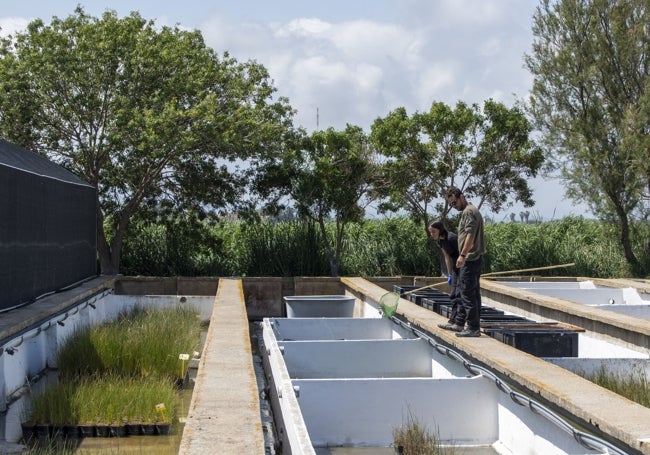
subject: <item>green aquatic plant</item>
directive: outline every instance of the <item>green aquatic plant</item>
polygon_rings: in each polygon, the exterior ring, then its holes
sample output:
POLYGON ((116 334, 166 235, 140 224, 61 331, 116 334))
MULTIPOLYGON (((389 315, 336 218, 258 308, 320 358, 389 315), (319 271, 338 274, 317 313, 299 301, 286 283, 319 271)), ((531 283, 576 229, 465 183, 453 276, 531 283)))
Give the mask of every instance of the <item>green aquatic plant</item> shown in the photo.
POLYGON ((81 329, 68 339, 58 351, 57 361, 60 378, 101 373, 116 373, 143 377, 153 375, 176 377, 179 372, 179 354, 197 351, 201 342, 199 317, 196 311, 185 306, 177 306, 171 308, 161 309, 137 307, 130 312, 122 314, 113 322, 95 327, 81 329))
POLYGON ((456 449, 452 446, 442 446, 438 437, 437 433, 431 430, 417 418, 409 408, 406 421, 400 426, 393 429, 393 444, 398 453, 405 455, 453 455, 456 449))
POLYGON ((120 316, 116 321, 96 327, 80 329, 69 337, 58 352, 57 361, 60 380, 32 398, 32 410, 28 420, 35 423, 46 423, 52 425, 82 424, 91 425, 120 425, 126 423, 170 423, 175 413, 175 396, 179 381, 186 373, 186 361, 191 357, 183 352, 193 352, 196 358, 200 341, 200 323, 197 312, 186 307, 159 309, 139 307, 120 316))
POLYGON ((634 373, 630 375, 623 375, 609 371, 603 367, 601 369, 591 374, 585 375, 586 378, 598 385, 639 404, 650 408, 650 383, 645 373, 641 372, 634 373))
POLYGON ((29 421, 35 423, 46 423, 52 425, 70 425, 74 424, 101 425, 123 424, 127 422, 144 423, 169 423, 176 410, 175 399, 176 388, 174 382, 160 377, 137 378, 114 375, 104 376, 83 376, 74 381, 62 381, 49 387, 41 394, 34 397, 32 401, 32 411, 29 421), (160 403, 164 403, 165 412, 161 413, 157 407, 160 403))

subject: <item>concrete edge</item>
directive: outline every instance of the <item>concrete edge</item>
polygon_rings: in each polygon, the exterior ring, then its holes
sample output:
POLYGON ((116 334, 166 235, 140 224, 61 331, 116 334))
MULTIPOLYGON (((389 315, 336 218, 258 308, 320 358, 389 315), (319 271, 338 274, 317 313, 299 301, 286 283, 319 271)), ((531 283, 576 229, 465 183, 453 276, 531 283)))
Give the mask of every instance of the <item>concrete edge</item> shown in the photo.
MULTIPOLYGON (((436 324, 446 322, 446 318, 402 298, 397 309, 397 314, 406 321, 430 333, 441 342, 466 355, 469 361, 485 366, 514 387, 518 387, 530 393, 531 398, 536 400, 577 423, 586 427, 597 436, 613 442, 617 441, 643 454, 650 454, 650 409, 626 399, 575 374, 532 355, 520 351, 488 336, 477 338, 458 338, 452 333, 438 328, 436 324)), ((351 293, 360 294, 377 302, 386 290, 361 278, 341 279, 351 293)))

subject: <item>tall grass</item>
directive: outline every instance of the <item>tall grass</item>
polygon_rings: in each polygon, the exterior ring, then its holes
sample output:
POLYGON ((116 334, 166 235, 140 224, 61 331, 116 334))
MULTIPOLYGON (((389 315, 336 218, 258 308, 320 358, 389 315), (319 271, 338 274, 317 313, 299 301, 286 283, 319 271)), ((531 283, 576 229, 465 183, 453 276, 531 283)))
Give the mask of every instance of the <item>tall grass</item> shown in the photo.
POLYGON ((74 378, 80 375, 93 375, 107 373, 118 373, 129 376, 145 377, 156 375, 173 378, 179 376, 179 354, 198 351, 200 343, 200 322, 195 311, 182 305, 169 309, 137 308, 130 312, 121 315, 113 322, 100 326, 82 329, 63 344, 56 355, 60 379, 74 378))
POLYGON ((432 275, 440 275, 440 266, 436 250, 427 238, 423 226, 417 225, 407 218, 397 217, 396 218, 374 219, 350 225, 344 240, 344 254, 341 266, 341 275, 354 276, 393 276, 405 274, 432 275))
POLYGON ((70 336, 57 352, 57 361, 59 377, 57 384, 48 387, 44 392, 33 397, 30 420, 37 423, 64 424, 170 423, 175 411, 175 392, 179 377, 184 378, 186 369, 185 362, 178 358, 180 354, 190 354, 199 349, 200 341, 200 323, 197 312, 186 307, 175 307, 168 309, 137 308, 120 316, 116 321, 100 326, 82 329, 70 336))
POLYGON ((416 417, 409 408, 406 422, 402 425, 393 429, 393 445, 398 449, 398 453, 406 455, 451 455, 455 453, 455 447, 442 447, 439 441, 437 434, 431 430, 416 417))
MULTIPOLYGON (((486 225, 486 239, 488 252, 486 256, 486 272, 537 267, 575 262, 575 268, 557 269, 545 272, 539 272, 540 275, 564 275, 609 278, 634 276, 623 255, 614 227, 607 223, 579 218, 565 218, 558 221, 534 224, 507 223, 491 224, 486 225)), ((637 240, 634 247, 637 257, 645 263, 645 268, 650 270, 650 260, 644 251, 642 234, 637 240)))
POLYGON ((247 224, 242 227, 242 240, 248 247, 249 256, 245 260, 247 275, 258 276, 281 276, 285 277, 298 276, 321 276, 329 274, 329 262, 323 246, 322 236, 316 225, 312 222, 287 221, 282 223, 266 222, 247 224))
POLYGON ((124 241, 121 269, 124 274, 151 276, 226 276, 240 275, 246 267, 249 250, 241 230, 245 224, 238 222, 205 222, 201 223, 169 220, 155 222, 135 219, 130 225, 129 232, 124 241))
MULTIPOLYGON (((294 220, 281 222, 266 221, 258 223, 238 221, 202 225, 200 234, 190 234, 186 226, 172 223, 156 224, 139 223, 130 233, 124 247, 122 273, 134 275, 243 276, 320 276, 329 274, 329 266, 318 229, 310 222, 294 220)), ((487 224, 485 229, 487 248, 484 273, 546 266, 574 262, 576 267, 538 272, 542 275, 564 275, 609 278, 635 276, 623 255, 616 226, 608 222, 569 217, 555 221, 529 224, 508 222, 487 224)), ((424 227, 405 217, 383 218, 349 224, 344 235, 340 274, 348 276, 440 275, 440 253, 427 239, 424 227)), ((649 238, 650 225, 639 221, 631 226, 632 248, 643 269, 650 272, 649 238)), ((328 235, 334 235, 331 223, 328 227, 328 235)))
POLYGON ((37 423, 46 423, 54 425, 79 424, 98 425, 108 425, 130 423, 171 423, 171 416, 175 415, 174 384, 170 381, 165 381, 158 378, 135 378, 112 374, 105 376, 83 376, 74 381, 61 381, 57 384, 49 387, 42 393, 33 398, 30 420, 37 423), (160 403, 165 403, 165 413, 159 412, 155 406, 160 403))
POLYGON ((590 375, 585 376, 587 379, 613 392, 637 403, 650 408, 650 383, 647 377, 644 373, 639 373, 635 375, 627 376, 622 376, 618 374, 607 371, 605 368, 601 368, 600 370, 590 375))

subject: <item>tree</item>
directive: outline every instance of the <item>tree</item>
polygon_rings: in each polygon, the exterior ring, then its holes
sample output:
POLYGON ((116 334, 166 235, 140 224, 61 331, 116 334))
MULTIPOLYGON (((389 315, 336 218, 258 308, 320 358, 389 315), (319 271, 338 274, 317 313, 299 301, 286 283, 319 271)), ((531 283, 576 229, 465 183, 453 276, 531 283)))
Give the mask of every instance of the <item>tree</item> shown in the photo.
POLYGON ((531 207, 534 203, 526 178, 535 176, 543 162, 542 153, 529 138, 532 127, 518 107, 509 108, 492 100, 486 100, 481 110, 476 104, 471 106, 459 101, 454 109, 440 102, 434 102, 429 111, 408 116, 402 107, 373 122, 370 138, 375 148, 384 158, 381 177, 375 187, 378 197, 384 198, 381 210, 406 210, 415 221, 422 222, 425 228, 432 210, 446 216, 449 209, 444 198, 445 190, 452 185, 460 188, 469 196, 478 198, 477 207, 488 204, 496 212, 513 203, 507 201, 513 198, 531 207), (435 203, 442 198, 444 203, 435 203))
POLYGON ((357 126, 347 125, 343 131, 337 131, 331 128, 323 131, 315 131, 309 136, 303 136, 300 141, 295 143, 293 151, 287 150, 278 160, 268 160, 258 171, 255 185, 259 194, 273 203, 266 207, 267 211, 272 209, 276 212, 284 206, 278 202, 284 198, 289 198, 285 203, 289 204, 294 203, 299 217, 315 222, 319 227, 329 261, 331 276, 338 276, 343 249, 343 238, 346 227, 351 222, 361 221, 364 217, 369 187, 372 180, 374 167, 366 136, 361 128, 357 126), (329 233, 326 224, 329 220, 333 220, 334 232, 329 233))
POLYGON ((648 135, 650 128, 649 101, 650 45, 650 7, 647 0, 562 0, 554 2, 543 0, 536 10, 533 26, 534 41, 531 54, 526 57, 526 65, 535 77, 529 105, 547 147, 547 154, 566 182, 568 196, 585 200, 595 214, 607 219, 617 220, 623 252, 634 273, 643 273, 640 263, 631 247, 630 221, 636 217, 648 219, 648 204, 643 202, 650 192, 650 146, 648 135))
POLYGON ((98 250, 102 273, 113 274, 119 271, 122 243, 132 217, 139 211, 172 211, 202 215, 238 203, 243 181, 231 162, 273 153, 291 129, 293 112, 283 97, 273 101, 274 90, 264 67, 254 62, 239 63, 226 53, 221 58, 205 45, 200 32, 167 27, 157 28, 134 12, 120 20, 114 12, 107 12, 99 19, 88 16, 79 6, 74 14, 63 20, 55 17, 48 26, 38 19, 30 23, 26 32, 4 39, 0 46, 0 134, 8 140, 44 155, 73 171, 97 188, 98 250))

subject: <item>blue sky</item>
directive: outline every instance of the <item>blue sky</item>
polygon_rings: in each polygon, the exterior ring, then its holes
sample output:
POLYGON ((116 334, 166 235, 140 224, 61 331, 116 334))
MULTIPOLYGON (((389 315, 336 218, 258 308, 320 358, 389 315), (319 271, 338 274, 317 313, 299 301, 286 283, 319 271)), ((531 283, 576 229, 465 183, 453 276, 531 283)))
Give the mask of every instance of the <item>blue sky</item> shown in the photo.
MULTIPOLYGON (((409 114, 428 110, 432 103, 441 101, 453 106, 458 101, 480 104, 489 97, 510 106, 518 99, 526 98, 533 79, 524 68, 523 58, 532 44, 531 23, 537 1, 533 0, 253 0, 115 1, 22 0, 15 2, 4 2, 0 10, 0 35, 23 29, 33 19, 40 18, 47 22, 54 16, 62 18, 70 15, 79 3, 89 15, 100 16, 106 9, 115 10, 121 17, 137 10, 144 18, 155 20, 157 25, 178 25, 184 28, 201 30, 206 42, 219 53, 227 51, 240 61, 255 59, 268 69, 280 95, 289 98, 290 103, 297 111, 296 122, 310 131, 330 127, 341 130, 348 123, 361 126, 368 132, 374 119, 384 116, 397 107, 405 107, 409 114)), ((568 215, 590 216, 584 205, 575 205, 563 199, 562 183, 555 179, 548 181, 539 178, 534 182, 536 207, 526 209, 517 204, 503 212, 490 215, 498 221, 509 219, 509 214, 529 210, 531 218, 556 219, 568 215)))

